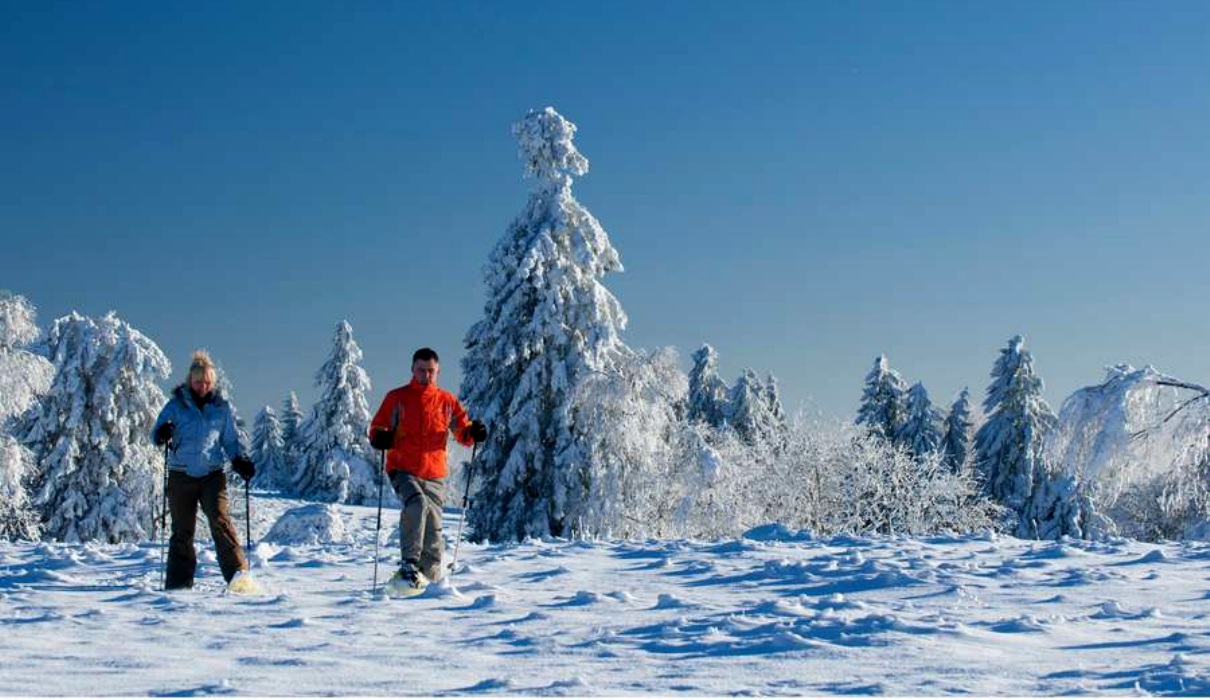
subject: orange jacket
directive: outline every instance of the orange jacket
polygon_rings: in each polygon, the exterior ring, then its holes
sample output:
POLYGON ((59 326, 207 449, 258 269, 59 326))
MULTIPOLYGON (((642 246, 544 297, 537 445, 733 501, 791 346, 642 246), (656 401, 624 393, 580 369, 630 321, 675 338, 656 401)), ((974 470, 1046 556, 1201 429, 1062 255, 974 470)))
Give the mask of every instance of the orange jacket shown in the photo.
POLYGON ((386 472, 403 471, 425 479, 443 478, 447 476, 446 454, 447 430, 463 445, 470 446, 472 441, 467 433, 471 422, 466 411, 453 394, 434 385, 422 385, 413 380, 409 384, 389 391, 370 424, 370 435, 379 430, 394 430, 394 441, 386 456, 386 472))

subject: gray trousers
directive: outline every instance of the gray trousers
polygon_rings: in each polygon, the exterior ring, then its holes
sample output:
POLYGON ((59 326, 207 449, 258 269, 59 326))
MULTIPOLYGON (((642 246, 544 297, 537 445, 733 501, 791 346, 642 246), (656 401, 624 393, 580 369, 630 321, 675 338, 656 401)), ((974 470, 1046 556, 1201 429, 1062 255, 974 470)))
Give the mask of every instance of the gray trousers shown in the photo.
POLYGON ((391 486, 403 504, 400 519, 401 553, 404 561, 410 560, 416 563, 421 572, 431 581, 438 581, 444 573, 442 566, 444 543, 441 530, 443 506, 445 498, 445 479, 425 479, 398 470, 391 473, 391 486))

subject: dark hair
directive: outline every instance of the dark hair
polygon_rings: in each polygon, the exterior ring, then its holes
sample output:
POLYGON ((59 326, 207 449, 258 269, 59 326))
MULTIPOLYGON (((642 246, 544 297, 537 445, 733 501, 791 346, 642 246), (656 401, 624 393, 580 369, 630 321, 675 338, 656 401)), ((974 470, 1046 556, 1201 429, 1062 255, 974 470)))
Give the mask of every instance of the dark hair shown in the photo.
POLYGON ((425 347, 418 350, 414 353, 412 360, 413 364, 418 361, 435 361, 439 362, 438 354, 433 349, 425 347))

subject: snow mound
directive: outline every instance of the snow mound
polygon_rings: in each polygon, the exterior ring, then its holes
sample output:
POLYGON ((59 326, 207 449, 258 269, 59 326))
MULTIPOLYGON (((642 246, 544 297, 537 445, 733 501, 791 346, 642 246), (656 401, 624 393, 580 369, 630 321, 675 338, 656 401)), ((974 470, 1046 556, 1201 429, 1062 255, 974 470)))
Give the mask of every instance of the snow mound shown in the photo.
POLYGON ((269 542, 286 545, 329 544, 334 543, 349 543, 350 539, 339 511, 335 505, 315 503, 291 509, 287 511, 277 520, 264 539, 269 542))

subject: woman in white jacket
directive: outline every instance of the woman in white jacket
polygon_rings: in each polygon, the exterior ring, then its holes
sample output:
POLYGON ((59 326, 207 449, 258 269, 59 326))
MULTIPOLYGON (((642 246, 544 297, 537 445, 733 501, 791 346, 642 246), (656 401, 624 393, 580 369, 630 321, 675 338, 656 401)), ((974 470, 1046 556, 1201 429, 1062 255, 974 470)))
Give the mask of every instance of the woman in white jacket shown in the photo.
POLYGON ((227 485, 224 467, 229 460, 234 471, 249 482, 255 473, 246 438, 236 425, 235 409, 216 388, 216 370, 208 354, 199 350, 194 353, 186 381, 173 390, 171 398, 158 415, 152 434, 155 445, 168 445, 168 500, 172 523, 167 565, 166 589, 192 588, 197 561, 194 539, 197 510, 200 506, 209 523, 219 564, 224 578, 228 583, 239 573, 247 569, 247 561, 228 513, 227 485))

